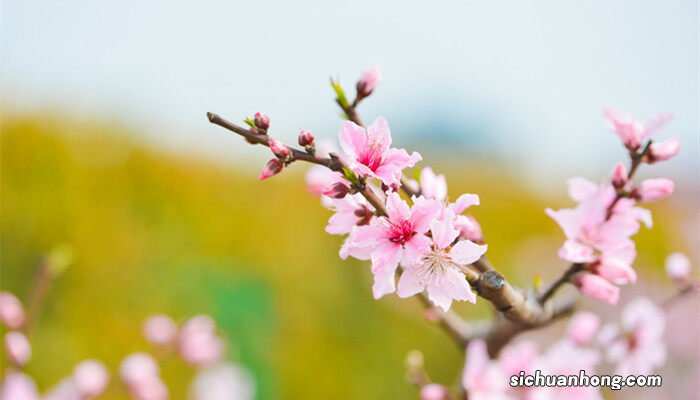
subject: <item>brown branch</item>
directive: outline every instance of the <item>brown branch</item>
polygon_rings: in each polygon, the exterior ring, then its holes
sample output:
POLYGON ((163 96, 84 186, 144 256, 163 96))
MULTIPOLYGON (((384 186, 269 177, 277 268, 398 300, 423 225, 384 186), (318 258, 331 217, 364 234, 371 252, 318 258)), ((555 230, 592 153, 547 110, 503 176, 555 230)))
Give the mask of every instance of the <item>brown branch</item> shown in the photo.
POLYGON ((691 282, 681 288, 675 293, 669 297, 664 300, 660 303, 661 307, 668 309, 669 308, 688 295, 697 292, 696 284, 691 282))

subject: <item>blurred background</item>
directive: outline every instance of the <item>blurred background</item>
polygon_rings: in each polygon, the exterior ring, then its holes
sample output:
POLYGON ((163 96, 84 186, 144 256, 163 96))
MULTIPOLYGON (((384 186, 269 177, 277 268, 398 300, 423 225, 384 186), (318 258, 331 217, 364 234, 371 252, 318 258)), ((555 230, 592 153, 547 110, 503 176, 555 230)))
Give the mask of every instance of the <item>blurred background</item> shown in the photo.
MULTIPOLYGON (((366 121, 386 115, 397 145, 422 152, 426 164, 447 175, 452 198, 464 192, 479 193, 483 204, 473 212, 484 228, 491 260, 519 285, 529 285, 538 272, 547 281, 565 266, 555 253, 564 236, 542 210, 568 206, 564 178, 580 175, 599 182, 625 153, 616 136, 603 127, 601 108, 613 105, 644 119, 659 111, 672 111, 677 117, 659 138, 680 137, 683 147, 677 159, 641 170, 640 177, 663 176, 676 180, 677 192, 671 199, 652 206, 656 226, 637 235, 642 285, 623 289, 623 301, 643 292, 659 299, 672 292, 661 266, 668 252, 683 251, 698 263, 700 175, 698 137, 698 4, 694 1, 443 1, 437 3, 359 0, 354 2, 302 1, 152 1, 88 2, 71 0, 2 2, 1 288, 26 298, 42 262, 55 249, 70 249, 73 261, 52 286, 40 320, 30 333, 35 355, 27 369, 42 389, 53 385, 85 357, 103 359, 114 373, 126 353, 149 349, 140 332, 144 317, 160 311, 181 319, 201 312, 214 315, 230 343, 229 357, 248 366, 257 381, 257 398, 403 398, 415 396, 415 389, 405 383, 403 363, 406 352, 416 348, 425 354, 427 369, 437 381, 454 382, 464 357, 438 328, 425 322, 419 302, 390 297, 374 302, 367 264, 337 258, 341 239, 322 232, 329 214, 304 189, 302 164, 260 184, 257 173, 270 154, 207 122, 205 113, 212 110, 235 122, 260 110, 272 117, 271 135, 291 143, 302 126, 322 138, 335 139, 341 122, 327 78, 338 77, 350 93, 359 73, 377 63, 384 70, 384 81, 359 110, 366 121)), ((689 389, 699 379, 693 364, 700 356, 695 331, 672 329, 676 345, 665 382, 689 389)), ((164 364, 164 376, 175 399, 183 398, 191 371, 177 363, 164 364)), ((478 318, 490 315, 486 306, 456 306, 460 313, 478 318)), ((112 386, 105 398, 120 398, 125 394, 112 386)), ((660 392, 671 399, 677 389, 668 384, 660 392)), ((611 314, 614 309, 592 302, 590 306, 611 314)), ((688 323, 671 315, 671 323, 688 323)), ((699 304, 688 302, 686 312, 699 304)))

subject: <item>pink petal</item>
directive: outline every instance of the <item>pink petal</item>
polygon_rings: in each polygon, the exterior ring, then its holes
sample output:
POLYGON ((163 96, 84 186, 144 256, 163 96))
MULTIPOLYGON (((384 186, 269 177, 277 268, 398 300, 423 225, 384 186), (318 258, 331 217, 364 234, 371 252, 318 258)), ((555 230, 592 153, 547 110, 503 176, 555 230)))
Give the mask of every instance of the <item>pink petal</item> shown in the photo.
POLYGON ((432 242, 428 237, 422 234, 417 234, 404 244, 405 250, 401 262, 405 265, 413 265, 422 259, 426 254, 430 252, 432 242))
POLYGON ((420 155, 415 152, 410 155, 403 149, 389 148, 384 154, 380 165, 375 169, 374 174, 387 185, 391 185, 399 183, 401 175, 403 169, 413 166, 422 159, 420 155))
POLYGON ((436 200, 419 200, 417 198, 410 212, 410 220, 415 231, 419 233, 423 233, 427 232, 432 221, 440 214, 444 207, 442 203, 436 200))
POLYGON ((479 206, 480 202, 479 196, 475 194, 462 194, 456 201, 449 206, 450 210, 454 212, 454 214, 458 215, 465 211, 468 208, 472 206, 479 206))
POLYGON ((567 328, 567 336, 571 339, 578 345, 585 345, 591 342, 591 341, 597 333, 600 326, 600 319, 596 314, 589 312, 579 312, 572 317, 567 328))
POLYGON ((573 209, 561 209, 557 211, 547 208, 544 212, 553 219, 560 227, 567 238, 573 239, 577 238, 582 226, 582 218, 579 210, 573 209))
POLYGON ((467 265, 472 263, 479 259, 486 251, 488 247, 487 245, 478 245, 468 240, 461 240, 452 247, 450 251, 450 258, 456 263, 460 265, 467 265))
POLYGON ((619 258, 611 257, 602 257, 600 260, 600 264, 596 270, 596 274, 615 284, 620 285, 636 282, 637 278, 636 272, 634 270, 629 264, 619 258))
POLYGON ((395 192, 390 192, 387 197, 386 204, 387 212, 389 220, 393 223, 397 223, 402 222, 408 220, 411 214, 411 210, 405 201, 400 198, 399 194, 395 192))
POLYGON ((584 178, 576 177, 577 178, 572 178, 567 181, 568 189, 568 193, 571 199, 575 201, 580 202, 589 197, 597 193, 599 187, 594 183, 584 178))
POLYGON ((445 311, 449 310, 452 300, 476 302, 476 294, 472 292, 464 274, 453 268, 445 268, 442 273, 436 273, 432 280, 428 282, 426 289, 431 302, 445 311))
POLYGON ((395 275, 394 270, 388 273, 374 274, 373 294, 375 299, 379 299, 385 295, 396 291, 395 282, 395 275))
POLYGON ((372 266, 372 273, 378 275, 393 274, 398 266, 403 254, 403 250, 400 244, 388 242, 386 242, 377 246, 371 254, 372 266))
POLYGON ((412 296, 423 291, 425 287, 426 281, 426 277, 421 275, 416 275, 416 268, 406 268, 403 272, 399 280, 397 293, 399 297, 404 298, 412 296))
POLYGON ((368 138, 365 129, 350 121, 344 121, 339 134, 339 142, 342 150, 352 159, 356 159, 368 145, 368 138))
POLYGON ((421 170, 420 177, 420 190, 422 195, 427 198, 430 199, 444 200, 447 196, 447 183, 444 175, 436 175, 430 167, 426 167, 421 170))
POLYGON ((369 140, 369 144, 375 145, 379 147, 382 153, 387 149, 388 149, 392 142, 391 132, 389 128, 386 120, 384 117, 380 116, 371 123, 367 129, 367 133, 369 140))
POLYGON ((586 273, 579 276, 575 282, 581 293, 589 297, 593 298, 612 304, 616 304, 619 299, 619 289, 611 283, 599 276, 590 273, 586 273))
POLYGON ((435 220, 431 223, 430 228, 432 235, 433 241, 438 248, 443 249, 449 247, 459 234, 459 231, 455 229, 450 221, 442 219, 444 220, 435 220))
POLYGON ((645 131, 644 137, 651 136, 655 134, 664 127, 671 121, 674 119, 674 115, 671 113, 660 113, 655 116, 651 118, 644 123, 645 131))
POLYGON ((560 249, 558 254, 560 258, 571 262, 578 263, 593 262, 596 258, 592 247, 584 245, 577 241, 573 240, 566 240, 560 249))

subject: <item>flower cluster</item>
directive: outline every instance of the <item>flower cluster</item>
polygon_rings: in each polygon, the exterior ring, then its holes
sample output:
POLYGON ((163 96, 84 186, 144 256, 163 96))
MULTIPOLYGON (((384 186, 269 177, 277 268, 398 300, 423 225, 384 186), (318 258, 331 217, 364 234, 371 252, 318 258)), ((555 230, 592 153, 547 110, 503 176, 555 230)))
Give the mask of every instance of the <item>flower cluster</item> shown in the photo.
POLYGON ((663 178, 646 179, 636 186, 630 180, 641 163, 651 163, 670 158, 678 152, 679 146, 675 139, 658 145, 649 140, 643 148, 641 142, 670 120, 670 116, 664 113, 643 125, 621 113, 610 110, 605 110, 609 125, 620 137, 630 153, 632 167, 628 171, 622 162, 614 167, 609 179, 600 186, 583 178, 574 178, 568 181, 568 191, 571 198, 579 204, 575 208, 558 210, 546 209, 547 214, 557 222, 567 238, 559 252, 561 258, 580 266, 580 272, 574 279, 581 293, 611 303, 618 302, 619 292, 617 286, 635 282, 637 278, 632 265, 636 257, 636 249, 631 237, 639 231, 641 223, 651 228, 652 223, 651 212, 635 205, 639 202, 650 202, 662 199, 672 194, 674 187, 673 181, 663 178))
MULTIPOLYGON (((159 350, 159 358, 144 352, 134 353, 124 358, 119 368, 119 376, 129 396, 135 400, 167 400, 170 396, 168 388, 161 376, 158 359, 175 352, 189 365, 195 368, 196 372, 190 387, 190 397, 195 400, 214 400, 224 398, 251 400, 254 396, 254 382, 249 372, 237 364, 222 360, 225 350, 225 341, 218 335, 215 322, 208 315, 198 315, 186 321, 181 328, 168 316, 159 314, 148 318, 144 326, 144 337, 159 350)), ((0 382, 0 400, 93 400, 105 393, 110 383, 110 374, 105 364, 97 360, 89 359, 78 363, 71 374, 41 394, 33 378, 21 370, 31 358, 31 345, 22 330, 26 329, 24 308, 19 300, 10 292, 0 292, 0 322, 10 330, 4 337, 5 353, 11 364, 0 382)))
POLYGON ((476 298, 467 281, 468 266, 485 254, 486 245, 476 244, 482 241, 481 229, 473 217, 462 214, 468 207, 479 204, 478 196, 470 194, 461 195, 453 204, 448 201, 444 175, 436 176, 428 166, 422 170, 420 182, 402 181, 403 169, 414 166, 422 157, 417 153, 410 154, 405 150, 391 147, 392 141, 391 132, 385 118, 379 117, 366 129, 350 121, 344 122, 339 134, 341 153, 339 157, 345 167, 344 173, 335 172, 319 167, 310 168, 307 178, 310 192, 322 195, 325 204, 335 211, 326 228, 329 234, 348 235, 340 251, 341 258, 353 257, 362 260, 371 260, 374 279, 373 292, 376 299, 395 291, 402 298, 426 291, 429 298, 435 305, 447 311, 453 300, 474 302, 476 298), (381 215, 360 191, 368 191, 377 198, 384 211, 381 215), (401 198, 400 191, 404 184, 418 189, 409 188, 410 199, 401 198), (396 275, 400 266, 401 273, 397 290, 396 275))

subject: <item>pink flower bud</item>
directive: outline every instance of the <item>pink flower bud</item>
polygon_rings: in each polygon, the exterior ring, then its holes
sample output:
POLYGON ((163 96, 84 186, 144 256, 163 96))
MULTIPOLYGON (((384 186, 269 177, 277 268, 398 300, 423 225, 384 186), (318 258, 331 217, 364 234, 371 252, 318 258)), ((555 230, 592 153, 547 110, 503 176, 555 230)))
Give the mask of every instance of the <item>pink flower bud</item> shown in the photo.
POLYGON ((600 326, 600 319, 596 314, 589 312, 579 312, 572 317, 567 328, 567 336, 575 343, 579 345, 586 345, 594 338, 600 326))
POLYGON ((665 262, 665 268, 668 276, 674 280, 681 281, 687 280, 690 276, 691 266, 690 260, 683 253, 677 252, 668 256, 665 262))
POLYGON ((324 195, 333 198, 340 199, 345 197, 349 192, 349 186, 344 182, 336 182, 327 187, 322 193, 324 195))
POLYGON ((170 317, 160 314, 151 316, 147 319, 144 325, 144 337, 151 343, 158 346, 166 346, 173 343, 175 341, 177 334, 177 325, 170 317))
POLYGON ((633 119, 630 115, 611 108, 606 108, 604 111, 604 115, 609 129, 615 132, 629 150, 634 151, 638 150, 640 148, 642 140, 646 132, 645 126, 640 122, 633 119))
POLYGON ((265 131, 269 128, 270 124, 270 118, 267 116, 259 112, 257 112, 254 116, 254 123, 255 127, 263 131, 265 131))
POLYGON ((380 81, 382 76, 381 70, 378 66, 374 66, 369 70, 364 72, 361 76, 356 85, 357 95, 360 99, 371 95, 373 91, 380 81))
POLYGON ((581 293, 589 297, 593 298, 612 304, 616 304, 619 299, 619 288, 598 275, 587 273, 583 273, 576 278, 575 283, 581 293))
POLYGON ((645 161, 651 164, 660 161, 664 161, 669 159, 677 155, 680 149, 680 144, 679 140, 675 139, 670 139, 663 142, 656 143, 652 143, 645 158, 645 161))
POLYGON ((109 381, 109 375, 107 369, 101 362, 94 360, 87 360, 78 364, 75 368, 73 374, 73 380, 78 391, 82 396, 80 398, 87 399, 96 397, 103 393, 109 381))
POLYGON ((25 316, 21 302, 10 292, 2 291, 0 294, 0 322, 1 322, 11 329, 19 329, 24 324, 25 316))
POLYGON ((9 359, 17 366, 23 366, 28 362, 31 357, 32 352, 30 343, 24 334, 18 331, 10 331, 5 335, 4 342, 5 351, 9 359))
POLYGON ((634 270, 628 263, 618 258, 612 257, 601 257, 598 264, 595 268, 595 273, 608 281, 617 285, 622 285, 636 282, 637 278, 636 272, 634 270))
POLYGON ((274 155, 283 160, 288 158, 291 156, 291 152, 289 148, 281 142, 271 139, 268 143, 270 148, 274 155))
POLYGON ((646 202, 650 202, 659 200, 669 196, 674 192, 674 182, 669 179, 663 178, 655 178, 653 179, 647 179, 641 182, 639 186, 633 190, 633 194, 639 201, 646 202))
POLYGON ((283 162, 276 158, 267 162, 260 174, 259 179, 261 181, 270 177, 276 175, 281 172, 284 166, 283 162))
POLYGON ((31 377, 21 372, 12 371, 6 374, 0 387, 0 399, 5 400, 40 400, 41 397, 35 383, 31 377))
POLYGON ((204 315, 200 315, 190 319, 182 328, 179 343, 179 351, 184 360, 192 365, 201 366, 209 365, 219 360, 223 355, 225 348, 224 342, 216 335, 216 326, 214 322, 209 316, 204 315))
POLYGON ((299 145, 305 147, 314 145, 315 138, 313 134, 309 131, 302 129, 301 129, 298 137, 298 141, 299 145))
POLYGON ((421 388, 420 395, 420 400, 444 400, 449 398, 449 392, 447 388, 441 385, 437 384, 427 384, 421 388))
POLYGON ((621 161, 614 167, 611 180, 613 185, 616 189, 620 189, 624 187, 628 182, 628 174, 627 170, 625 166, 621 161))

